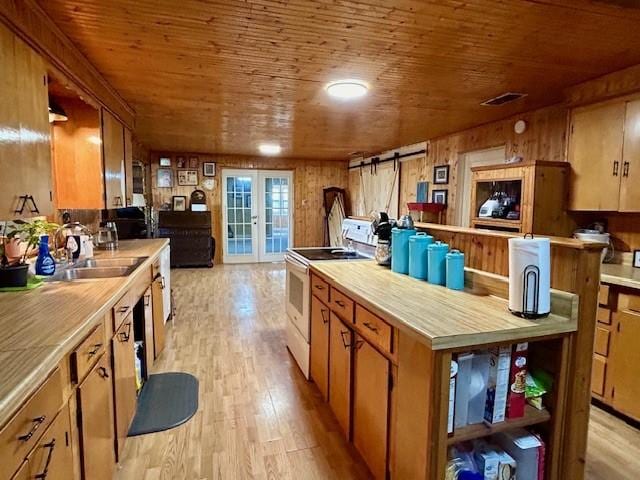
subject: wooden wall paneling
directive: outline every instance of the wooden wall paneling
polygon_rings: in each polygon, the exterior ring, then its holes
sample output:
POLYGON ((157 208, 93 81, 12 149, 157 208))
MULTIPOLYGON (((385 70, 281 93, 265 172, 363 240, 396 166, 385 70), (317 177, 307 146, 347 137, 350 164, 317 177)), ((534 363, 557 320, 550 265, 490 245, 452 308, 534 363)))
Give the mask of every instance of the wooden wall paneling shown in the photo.
POLYGON ((205 190, 208 206, 212 216, 212 227, 216 245, 215 263, 221 263, 223 257, 222 232, 222 194, 221 177, 223 168, 238 169, 271 169, 292 170, 294 175, 294 222, 293 226, 294 246, 321 246, 324 241, 324 218, 322 189, 331 186, 347 188, 348 178, 346 162, 279 158, 271 158, 252 156, 207 154, 186 152, 178 153, 151 152, 150 157, 151 169, 151 193, 153 205, 158 208, 165 203, 171 204, 172 195, 185 195, 188 199, 195 187, 177 186, 176 157, 181 156, 188 162, 190 156, 198 156, 198 174, 199 184, 198 188, 202 188, 203 173, 203 162, 216 162, 216 173, 213 191, 205 190), (173 188, 157 188, 157 174, 160 156, 169 156, 174 170, 173 188))
POLYGON ((52 162, 55 185, 55 205, 57 209, 104 209, 104 180, 102 164, 102 155, 99 111, 80 100, 65 98, 56 100, 65 111, 69 119, 65 122, 57 122, 52 125, 52 162))
POLYGON ((591 80, 569 87, 565 91, 565 98, 567 103, 572 106, 578 106, 610 99, 640 91, 640 65, 635 65, 625 69, 619 70, 591 80))
POLYGON ((134 126, 134 113, 131 108, 63 32, 42 9, 35 0, 0 0, 0 20, 25 41, 39 54, 43 56, 49 64, 82 87, 85 92, 95 97, 127 125, 134 126))

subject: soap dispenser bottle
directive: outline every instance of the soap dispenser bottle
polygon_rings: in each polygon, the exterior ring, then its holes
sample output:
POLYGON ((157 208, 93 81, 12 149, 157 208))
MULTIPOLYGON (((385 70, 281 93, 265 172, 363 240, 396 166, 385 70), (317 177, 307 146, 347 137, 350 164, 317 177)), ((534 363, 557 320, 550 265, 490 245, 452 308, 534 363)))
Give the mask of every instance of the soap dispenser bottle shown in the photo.
POLYGON ((39 250, 38 256, 36 262, 36 274, 40 275, 49 276, 53 275, 55 272, 55 262, 49 250, 49 245, 48 243, 49 239, 48 235, 44 235, 40 237, 39 250))

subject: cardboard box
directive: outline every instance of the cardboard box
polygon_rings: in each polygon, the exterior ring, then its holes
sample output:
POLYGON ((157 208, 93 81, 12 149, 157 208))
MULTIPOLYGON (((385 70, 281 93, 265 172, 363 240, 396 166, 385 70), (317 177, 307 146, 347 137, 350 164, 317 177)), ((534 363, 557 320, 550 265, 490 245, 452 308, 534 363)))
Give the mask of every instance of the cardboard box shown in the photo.
POLYGON ((506 452, 504 450, 498 449, 497 452, 499 458, 498 475, 498 480, 516 480, 517 461, 506 452))
POLYGON ((455 401, 456 395, 456 382, 458 371, 458 363, 454 360, 452 360, 450 370, 449 400, 448 410, 448 414, 447 433, 452 434, 454 430, 455 401))
POLYGON ((511 361, 511 346, 495 347, 490 350, 488 384, 484 418, 485 422, 489 424, 501 422, 505 420, 506 405, 509 388, 509 380, 511 361))
POLYGON ((511 357, 511 362, 509 384, 509 390, 507 400, 507 408, 506 415, 508 419, 519 418, 524 417, 526 381, 527 365, 528 343, 519 343, 514 345, 511 357))
POLYGON ((477 447, 474 455, 478 468, 479 473, 483 476, 484 480, 498 480, 499 457, 496 451, 492 450, 490 447, 480 448, 477 447))

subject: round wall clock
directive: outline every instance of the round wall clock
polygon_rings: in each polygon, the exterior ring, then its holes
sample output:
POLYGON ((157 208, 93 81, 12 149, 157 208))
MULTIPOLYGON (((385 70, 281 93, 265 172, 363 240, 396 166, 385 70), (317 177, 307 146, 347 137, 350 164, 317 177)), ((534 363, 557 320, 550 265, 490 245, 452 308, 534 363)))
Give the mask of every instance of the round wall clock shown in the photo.
POLYGON ((527 127, 527 122, 523 120, 519 120, 515 122, 514 126, 514 130, 516 134, 521 134, 525 132, 527 127))
POLYGON ((203 188, 207 189, 208 190, 213 190, 214 188, 214 179, 210 178, 206 178, 208 179, 204 179, 202 183, 203 188))

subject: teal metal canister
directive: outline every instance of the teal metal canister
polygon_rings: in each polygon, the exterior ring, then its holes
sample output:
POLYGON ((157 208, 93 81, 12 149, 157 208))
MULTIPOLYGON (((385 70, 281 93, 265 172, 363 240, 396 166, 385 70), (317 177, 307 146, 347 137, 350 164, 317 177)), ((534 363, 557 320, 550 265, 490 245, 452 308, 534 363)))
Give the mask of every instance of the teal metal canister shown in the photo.
POLYGON ((447 288, 455 290, 464 290, 464 254, 458 250, 455 249, 446 254, 446 284, 447 288))
POLYGON ((391 256, 391 268, 395 273, 408 274, 409 254, 409 238, 417 233, 415 229, 407 229, 393 228, 392 231, 391 256))
POLYGON ((427 278, 427 268, 428 260, 427 249, 428 245, 434 242, 434 238, 426 233, 424 232, 419 232, 409 238, 409 275, 412 277, 423 280, 427 278))
POLYGON ((445 285, 446 280, 446 255, 449 248, 448 244, 438 241, 429 245, 428 246, 428 282, 439 285, 445 285))

